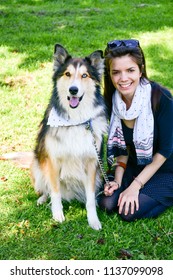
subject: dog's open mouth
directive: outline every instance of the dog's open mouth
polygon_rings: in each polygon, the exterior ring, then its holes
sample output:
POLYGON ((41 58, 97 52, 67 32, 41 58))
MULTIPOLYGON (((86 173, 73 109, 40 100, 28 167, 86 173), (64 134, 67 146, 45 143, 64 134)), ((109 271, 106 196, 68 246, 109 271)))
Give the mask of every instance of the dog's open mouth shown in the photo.
POLYGON ((72 108, 77 108, 79 104, 83 97, 83 95, 80 97, 72 96, 68 96, 67 98, 69 101, 69 106, 72 108))

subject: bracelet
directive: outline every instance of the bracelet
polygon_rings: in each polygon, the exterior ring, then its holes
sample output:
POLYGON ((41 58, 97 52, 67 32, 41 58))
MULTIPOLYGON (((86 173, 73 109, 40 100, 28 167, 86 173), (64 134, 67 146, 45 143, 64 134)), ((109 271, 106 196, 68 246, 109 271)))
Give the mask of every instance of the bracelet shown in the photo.
POLYGON ((140 187, 143 188, 144 186, 144 184, 136 177, 134 177, 134 179, 137 183, 138 182, 139 185, 140 183, 140 187))
POLYGON ((118 186, 119 189, 120 187, 120 186, 118 182, 114 179, 113 182, 115 182, 118 186))
POLYGON ((120 161, 116 163, 116 166, 120 166, 121 167, 125 170, 127 165, 123 162, 120 162, 120 161))

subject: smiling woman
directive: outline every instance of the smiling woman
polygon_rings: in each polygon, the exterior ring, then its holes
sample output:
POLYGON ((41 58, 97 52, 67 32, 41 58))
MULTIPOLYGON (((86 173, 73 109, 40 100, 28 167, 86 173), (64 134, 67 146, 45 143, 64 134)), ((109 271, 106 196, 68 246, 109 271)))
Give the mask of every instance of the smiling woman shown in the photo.
MULTIPOLYGON (((105 51, 106 59, 105 61, 106 65, 105 79, 104 82, 105 83, 104 94, 110 113, 112 108, 112 96, 116 87, 122 94, 121 90, 125 93, 130 91, 129 98, 130 94, 132 99, 135 90, 139 82, 144 83, 147 78, 145 59, 142 49, 139 46, 139 42, 136 40, 124 40, 122 41, 116 40, 109 42, 105 51), (119 42, 125 42, 122 44, 119 42), (115 51, 116 48, 116 53, 115 51)), ((124 98, 124 93, 123 96, 124 98)))
POLYGON ((99 204, 102 209, 106 209, 109 212, 118 211, 122 218, 127 221, 134 221, 135 219, 156 217, 167 209, 168 207, 173 206, 173 124, 173 99, 170 92, 162 87, 158 84, 149 80, 146 73, 144 54, 137 40, 116 40, 108 43, 105 53, 105 63, 106 67, 105 76, 105 90, 104 94, 111 114, 110 125, 107 147, 108 161, 109 165, 116 166, 113 172, 113 179, 110 185, 105 184, 104 189, 104 194, 99 199, 99 204))

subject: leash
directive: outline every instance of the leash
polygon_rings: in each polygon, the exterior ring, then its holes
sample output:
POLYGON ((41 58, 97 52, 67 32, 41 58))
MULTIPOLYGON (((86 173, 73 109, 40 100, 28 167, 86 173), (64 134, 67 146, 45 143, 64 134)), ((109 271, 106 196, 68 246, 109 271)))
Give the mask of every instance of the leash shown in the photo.
MULTIPOLYGON (((99 149, 98 149, 94 133, 91 121, 92 121, 91 119, 87 121, 86 124, 86 129, 90 130, 93 137, 93 142, 96 152, 99 166, 103 177, 107 185, 109 185, 110 188, 110 182, 108 177, 104 169, 103 162, 100 156, 99 149)), ((102 191, 98 193, 97 196, 105 192, 103 191, 102 191)))

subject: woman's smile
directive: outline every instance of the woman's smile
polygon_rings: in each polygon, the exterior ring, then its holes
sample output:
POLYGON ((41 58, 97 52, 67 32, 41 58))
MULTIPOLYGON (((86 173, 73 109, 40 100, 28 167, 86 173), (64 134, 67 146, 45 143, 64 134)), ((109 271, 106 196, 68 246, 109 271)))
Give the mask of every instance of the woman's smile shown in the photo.
POLYGON ((131 83, 123 84, 119 84, 119 86, 123 89, 127 89, 131 86, 133 82, 129 82, 131 83))

